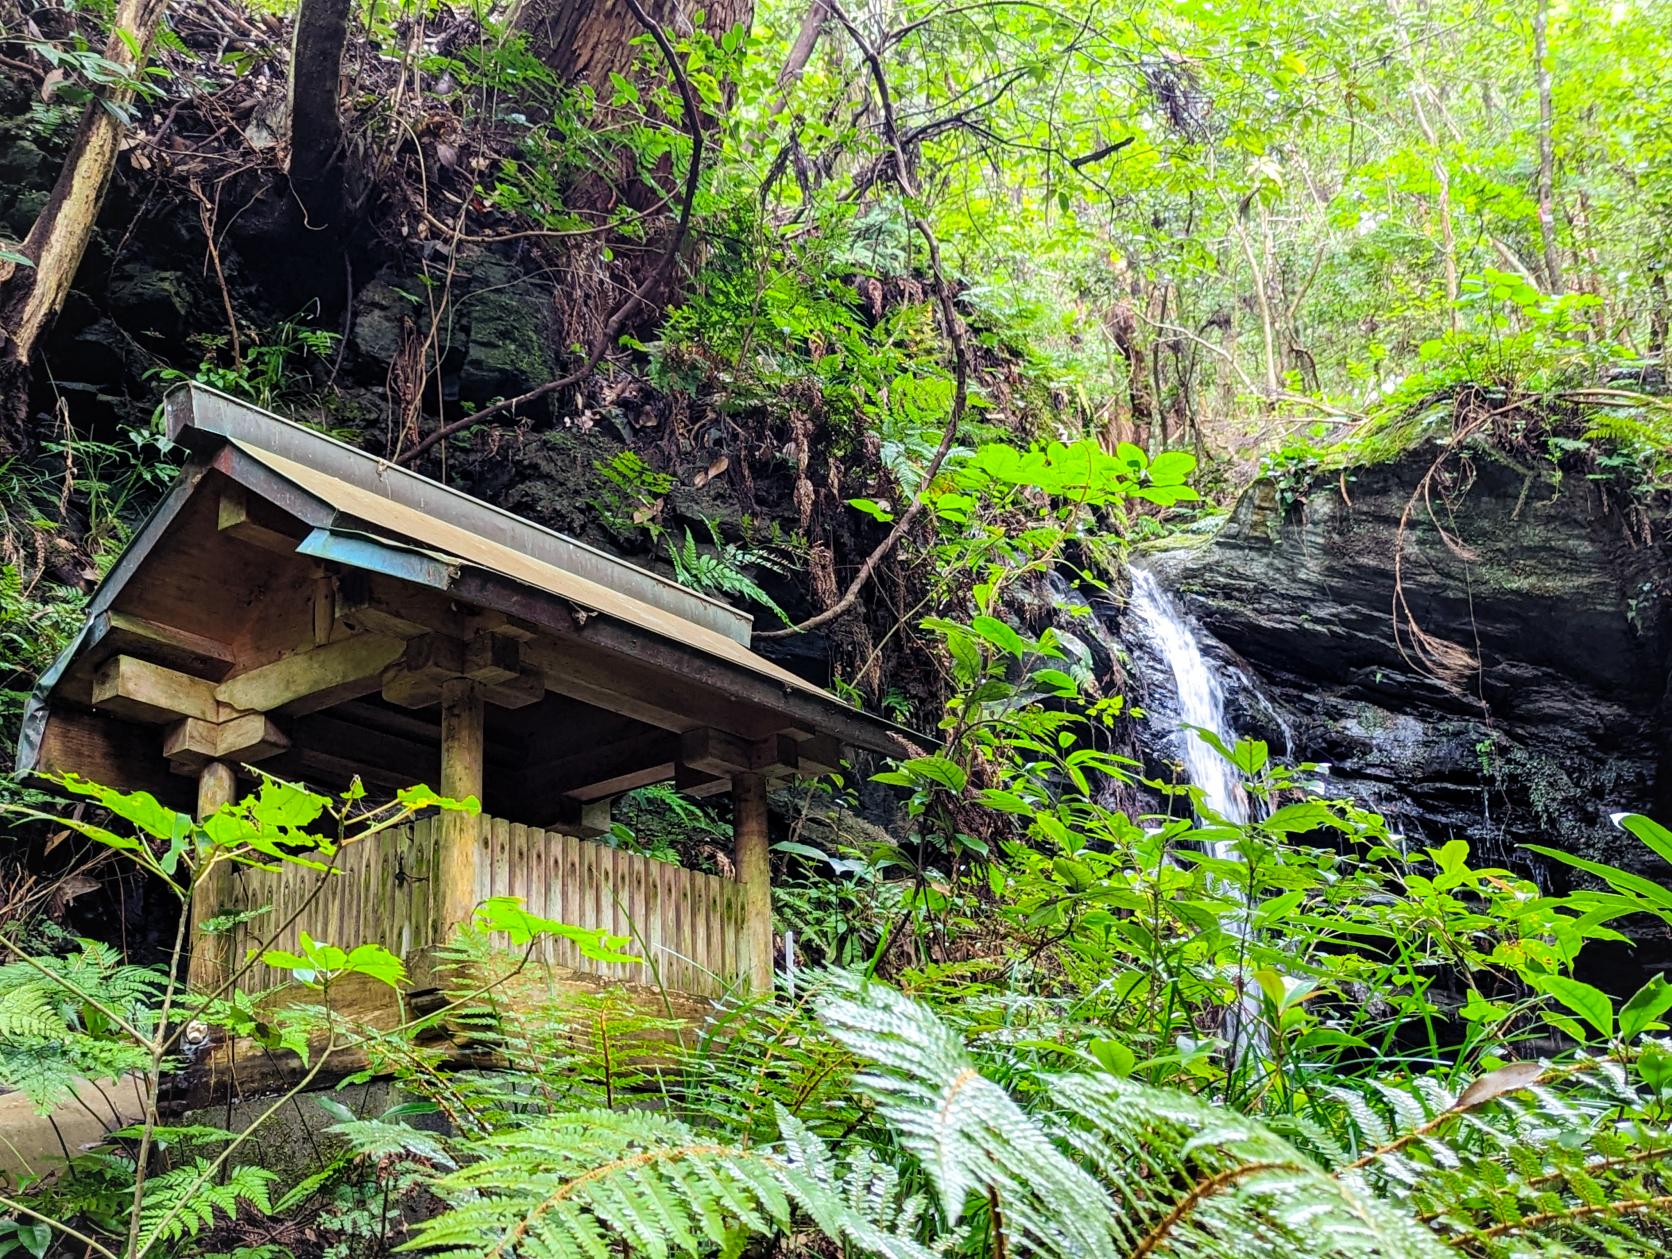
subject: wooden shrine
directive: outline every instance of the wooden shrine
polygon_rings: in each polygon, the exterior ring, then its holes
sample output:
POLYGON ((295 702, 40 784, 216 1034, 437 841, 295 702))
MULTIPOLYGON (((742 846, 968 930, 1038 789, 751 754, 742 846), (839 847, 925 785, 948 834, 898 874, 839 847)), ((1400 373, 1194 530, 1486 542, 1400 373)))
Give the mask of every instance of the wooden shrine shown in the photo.
MULTIPOLYGON (((204 814, 235 796, 248 767, 337 791, 358 774, 372 793, 420 783, 483 802, 479 818, 450 812, 358 846, 296 925, 336 944, 377 942, 410 956, 443 938, 487 895, 522 895, 535 913, 632 937, 646 979, 693 995, 770 986, 773 964, 765 790, 775 778, 832 771, 846 748, 903 752, 895 730, 749 650, 750 618, 726 605, 321 434, 199 385, 180 386, 166 398, 168 434, 191 452, 188 464, 94 595, 83 631, 42 679, 24 715, 19 771, 70 771, 204 814), (735 878, 719 879, 589 842, 607 826, 612 797, 666 780, 695 795, 730 791, 735 815, 735 878)), ((193 920, 272 903, 277 921, 297 888, 290 872, 229 871, 200 893, 193 920)), ((202 942, 192 955, 193 982, 215 987, 241 943, 202 942)), ((551 945, 546 960, 585 969, 574 950, 551 945)))

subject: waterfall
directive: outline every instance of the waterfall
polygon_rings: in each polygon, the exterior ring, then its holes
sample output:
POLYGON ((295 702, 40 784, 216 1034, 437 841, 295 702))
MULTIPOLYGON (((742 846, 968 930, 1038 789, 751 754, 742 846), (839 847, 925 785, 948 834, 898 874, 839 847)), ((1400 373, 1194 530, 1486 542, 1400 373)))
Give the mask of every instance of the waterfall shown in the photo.
POLYGON ((1225 713, 1225 696, 1220 676, 1203 655, 1196 631, 1149 571, 1135 567, 1130 570, 1132 585, 1130 609, 1137 614, 1144 632, 1171 671, 1178 702, 1181 726, 1176 743, 1190 783, 1200 789, 1208 805, 1228 821, 1239 824, 1249 821, 1249 799, 1235 768, 1188 726, 1213 731, 1228 748, 1235 745, 1237 737, 1225 713))
MULTIPOLYGON (((1225 712, 1225 695, 1220 673, 1205 658, 1195 628, 1150 572, 1133 566, 1130 610, 1137 614, 1144 633, 1171 671, 1179 708, 1178 748, 1190 783, 1200 790, 1207 805, 1224 819, 1239 826, 1250 820, 1250 800, 1236 768, 1190 727, 1211 731, 1229 749, 1238 741, 1225 712)), ((1264 1056, 1270 1039, 1262 1022, 1259 995, 1243 971, 1236 980, 1242 996, 1227 1009, 1224 1031, 1231 1063, 1264 1056)), ((1242 906, 1233 929, 1246 941, 1250 928, 1246 895, 1236 888, 1235 893, 1242 906)), ((1207 846, 1213 856, 1224 859, 1236 856, 1233 843, 1215 840, 1207 846)))

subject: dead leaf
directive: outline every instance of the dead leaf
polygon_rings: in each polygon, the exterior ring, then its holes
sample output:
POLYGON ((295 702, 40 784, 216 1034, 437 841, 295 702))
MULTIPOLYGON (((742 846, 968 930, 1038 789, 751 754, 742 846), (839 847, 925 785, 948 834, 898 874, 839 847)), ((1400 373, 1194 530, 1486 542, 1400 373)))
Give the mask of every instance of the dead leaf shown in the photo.
POLYGON ((721 455, 711 463, 707 470, 697 475, 692 482, 694 488, 701 488, 728 469, 729 465, 729 456, 721 455))
POLYGON ((1536 1082, 1545 1070, 1543 1064, 1536 1061, 1519 1061, 1510 1063, 1474 1080, 1457 1099, 1452 1108, 1458 1111, 1472 1109, 1503 1095, 1522 1089, 1536 1082))
POLYGON ((49 71, 44 77, 39 89, 40 98, 44 102, 50 102, 59 86, 67 77, 63 70, 55 68, 49 71))

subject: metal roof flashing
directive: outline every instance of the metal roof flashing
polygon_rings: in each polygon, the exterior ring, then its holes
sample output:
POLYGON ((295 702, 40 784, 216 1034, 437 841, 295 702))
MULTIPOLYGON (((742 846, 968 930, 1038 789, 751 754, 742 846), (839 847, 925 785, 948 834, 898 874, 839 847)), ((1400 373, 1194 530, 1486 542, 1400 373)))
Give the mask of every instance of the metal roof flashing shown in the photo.
POLYGON ((657 574, 299 424, 192 381, 175 387, 164 399, 169 438, 198 451, 226 441, 269 453, 469 532, 709 630, 747 648, 753 628, 752 617, 723 602, 688 589, 657 574))

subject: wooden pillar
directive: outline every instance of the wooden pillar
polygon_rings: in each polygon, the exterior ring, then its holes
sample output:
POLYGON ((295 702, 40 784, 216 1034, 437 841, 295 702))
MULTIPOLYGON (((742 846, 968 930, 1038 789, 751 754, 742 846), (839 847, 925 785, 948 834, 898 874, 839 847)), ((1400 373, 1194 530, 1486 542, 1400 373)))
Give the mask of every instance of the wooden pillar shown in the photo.
MULTIPOLYGON (((442 796, 461 800, 472 795, 480 802, 483 792, 484 746, 484 701, 481 686, 468 678, 454 678, 442 683, 441 714, 441 777, 437 788, 442 796)), ((433 875, 438 909, 436 944, 443 943, 461 923, 468 921, 477 903, 476 880, 479 817, 446 810, 438 820, 438 851, 433 875)))
MULTIPOLYGON (((190 904, 189 963, 188 978, 190 986, 198 994, 207 995, 216 991, 229 975, 230 936, 209 937, 202 934, 201 924, 228 911, 235 880, 231 863, 223 861, 214 866, 194 890, 190 904)), ((201 821, 235 799, 237 792, 236 774, 225 761, 210 761, 199 771, 196 816, 201 821)))
POLYGON ((770 993, 773 985, 774 955, 766 790, 764 778, 759 773, 737 773, 733 775, 734 840, 736 877, 743 887, 743 919, 741 935, 749 990, 759 994, 770 993))

